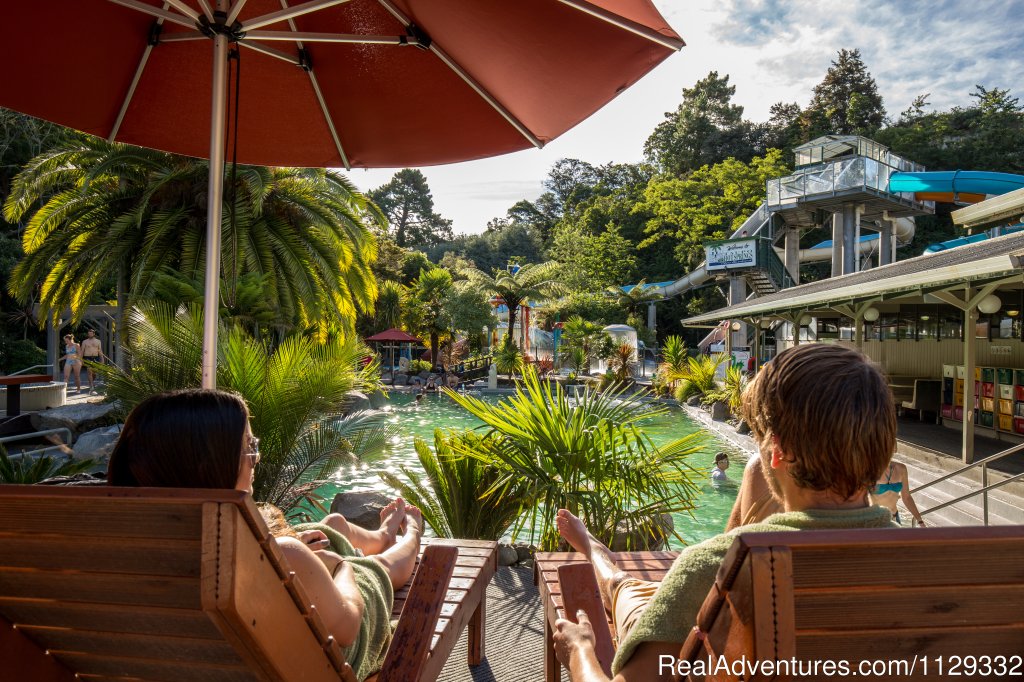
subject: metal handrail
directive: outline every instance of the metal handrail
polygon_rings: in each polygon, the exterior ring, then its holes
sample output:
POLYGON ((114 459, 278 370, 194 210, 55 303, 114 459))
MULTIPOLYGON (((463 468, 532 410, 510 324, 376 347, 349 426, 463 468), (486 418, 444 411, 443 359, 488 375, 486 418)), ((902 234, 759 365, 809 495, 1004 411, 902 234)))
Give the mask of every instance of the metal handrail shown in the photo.
POLYGON ((16 376, 27 373, 31 370, 39 368, 51 368, 54 366, 51 364, 46 364, 44 365, 35 365, 24 369, 17 372, 12 373, 6 376, 16 376))
POLYGON ((9 455, 9 459, 20 459, 27 456, 44 453, 53 450, 59 450, 64 447, 70 446, 72 441, 72 434, 69 428, 65 427, 58 427, 58 428, 4 437, 0 437, 0 444, 23 440, 33 440, 43 436, 59 434, 66 435, 66 439, 64 444, 50 446, 39 449, 17 453, 9 455))
POLYGON ((921 517, 928 514, 964 501, 977 495, 981 494, 983 498, 982 508, 984 525, 989 526, 989 506, 988 491, 992 490, 1024 477, 1024 473, 1018 474, 992 485, 988 485, 988 463, 995 461, 1024 450, 1024 444, 1019 444, 1005 450, 967 465, 955 471, 937 478, 909 491, 910 495, 959 475, 969 470, 980 467, 982 472, 982 488, 972 491, 954 499, 925 510, 920 510, 921 517))

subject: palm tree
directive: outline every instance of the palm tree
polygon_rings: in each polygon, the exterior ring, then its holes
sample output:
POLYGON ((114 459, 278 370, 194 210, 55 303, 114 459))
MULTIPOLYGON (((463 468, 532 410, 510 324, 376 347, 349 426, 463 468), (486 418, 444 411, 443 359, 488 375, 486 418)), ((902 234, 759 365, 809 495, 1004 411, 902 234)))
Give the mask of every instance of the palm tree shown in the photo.
POLYGON ((379 287, 379 292, 376 304, 376 332, 399 327, 402 321, 403 303, 406 293, 405 287, 398 282, 388 280, 381 283, 379 287))
POLYGON ((476 268, 468 268, 464 273, 473 285, 498 298, 508 307, 508 334, 510 338, 517 319, 519 308, 533 299, 541 299, 559 295, 565 290, 564 285, 554 278, 560 266, 556 261, 549 261, 544 263, 523 265, 514 271, 496 270, 490 275, 476 268))
POLYGON ((501 495, 506 490, 527 490, 528 512, 517 520, 516 532, 528 527, 544 551, 556 550, 559 541, 554 522, 557 509, 565 507, 581 517, 596 537, 609 545, 616 530, 641 531, 663 540, 665 531, 657 522, 661 514, 684 512, 693 508, 698 490, 694 483, 699 475, 687 460, 700 449, 705 435, 700 431, 660 447, 653 444, 640 426, 644 420, 664 413, 664 409, 650 409, 640 397, 614 389, 602 395, 587 390, 570 399, 560 385, 541 382, 533 371, 527 371, 515 394, 495 405, 447 390, 446 394, 490 428, 477 440, 450 439, 448 446, 454 455, 476 457, 500 472, 487 495, 501 495))
POLYGON ((453 281, 451 273, 446 269, 442 268, 422 269, 418 279, 413 285, 415 297, 422 306, 424 330, 429 333, 432 363, 435 367, 439 360, 439 341, 440 335, 448 330, 447 299, 453 288, 453 281))
MULTIPOLYGON (((120 311, 153 294, 155 279, 169 268, 179 271, 186 280, 202 280, 205 264, 206 192, 209 162, 81 136, 30 161, 14 180, 3 210, 9 223, 28 218, 23 237, 25 255, 12 272, 9 290, 20 301, 28 301, 39 286, 40 322, 70 308, 76 321, 107 277, 117 275, 120 311)), ((371 312, 377 291, 370 265, 376 256, 376 244, 366 223, 384 218, 344 177, 318 169, 290 169, 241 166, 227 170, 221 259, 226 287, 222 289, 223 304, 233 306, 238 290, 234 283, 249 272, 265 277, 264 298, 298 327, 327 321, 352 329, 358 311, 371 312)))
POLYGON ((607 290, 608 294, 615 298, 617 304, 625 310, 628 316, 639 315, 641 308, 650 303, 664 298, 653 285, 647 285, 645 277, 628 291, 618 286, 609 286, 607 290))
MULTIPOLYGON (((260 438, 261 459, 254 484, 254 499, 272 503, 286 510, 300 502, 345 462, 375 453, 395 432, 380 412, 362 411, 345 414, 345 405, 352 390, 370 391, 378 387, 376 365, 361 369, 361 361, 369 352, 353 337, 320 343, 301 335, 292 335, 274 349, 250 336, 240 325, 221 330, 218 349, 217 386, 240 394, 249 406, 253 433, 260 438)), ((119 400, 125 412, 154 393, 199 385, 201 373, 203 311, 197 305, 174 307, 162 302, 145 304, 128 311, 130 372, 109 366, 99 368, 108 382, 107 396, 119 400)))

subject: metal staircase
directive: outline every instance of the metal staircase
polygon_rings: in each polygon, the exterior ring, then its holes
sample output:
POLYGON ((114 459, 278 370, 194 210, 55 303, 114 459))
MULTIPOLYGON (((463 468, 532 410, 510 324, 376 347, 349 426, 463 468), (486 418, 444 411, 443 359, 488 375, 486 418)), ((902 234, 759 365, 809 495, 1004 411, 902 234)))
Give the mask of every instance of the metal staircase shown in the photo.
POLYGON ((781 259, 778 256, 773 247, 771 239, 761 238, 758 242, 758 253, 757 257, 758 267, 751 269, 744 273, 744 277, 752 291, 760 297, 775 293, 783 289, 794 286, 793 280, 781 259))

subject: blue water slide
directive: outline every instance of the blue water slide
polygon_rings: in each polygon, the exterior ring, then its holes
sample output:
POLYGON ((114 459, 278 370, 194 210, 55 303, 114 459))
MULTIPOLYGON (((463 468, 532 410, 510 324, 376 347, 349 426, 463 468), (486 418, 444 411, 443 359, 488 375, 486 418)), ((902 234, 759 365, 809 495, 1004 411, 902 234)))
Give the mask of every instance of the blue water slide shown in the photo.
POLYGON ((905 192, 956 192, 999 195, 1024 187, 1024 175, 981 171, 956 171, 916 172, 901 172, 893 173, 889 181, 889 191, 894 193, 905 192))

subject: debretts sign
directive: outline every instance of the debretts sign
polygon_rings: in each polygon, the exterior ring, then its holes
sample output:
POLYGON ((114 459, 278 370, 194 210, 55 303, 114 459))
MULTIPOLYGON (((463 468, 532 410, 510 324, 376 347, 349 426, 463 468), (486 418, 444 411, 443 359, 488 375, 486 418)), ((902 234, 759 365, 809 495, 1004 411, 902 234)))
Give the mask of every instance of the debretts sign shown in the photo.
POLYGON ((710 243, 705 246, 706 256, 706 271, 711 271, 755 267, 757 263, 757 239, 728 240, 710 243))

